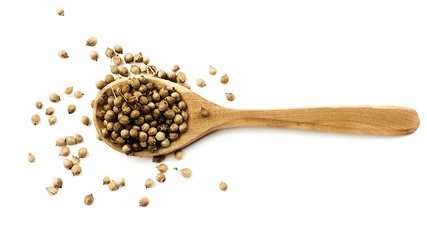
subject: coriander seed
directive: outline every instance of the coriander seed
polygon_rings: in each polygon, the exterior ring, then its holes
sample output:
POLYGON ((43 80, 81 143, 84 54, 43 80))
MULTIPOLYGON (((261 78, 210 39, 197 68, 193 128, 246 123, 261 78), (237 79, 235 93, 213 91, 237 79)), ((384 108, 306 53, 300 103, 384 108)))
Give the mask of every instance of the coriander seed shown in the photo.
POLYGON ((137 65, 131 65, 130 72, 133 74, 140 74, 141 72, 140 66, 139 68, 137 65))
POLYGON ((156 180, 160 183, 164 183, 166 181, 166 177, 165 174, 161 173, 158 173, 156 176, 156 180))
POLYGON ((58 51, 58 56, 61 58, 65 59, 69 57, 68 53, 66 52, 67 51, 62 49, 58 51))
POLYGON ((79 134, 76 134, 75 139, 75 140, 77 144, 83 142, 83 136, 79 134))
POLYGON ((46 188, 46 192, 47 191, 49 195, 53 196, 57 194, 58 190, 52 186, 50 186, 46 188))
POLYGON ((142 62, 146 65, 148 65, 149 61, 150 63, 150 58, 147 56, 143 56, 143 61, 142 62))
POLYGON ((55 124, 57 121, 57 117, 55 115, 51 115, 50 117, 49 115, 48 122, 50 126, 55 124))
POLYGON ((209 111, 206 109, 202 107, 200 109, 200 115, 201 113, 202 117, 206 117, 205 118, 209 116, 209 111))
POLYGON ((110 68, 111 73, 116 74, 120 73, 119 72, 119 70, 118 66, 114 65, 111 65, 110 68))
POLYGON ((134 55, 133 58, 134 62, 140 63, 144 60, 143 59, 142 53, 138 53, 134 55))
POLYGON ((184 168, 180 170, 181 174, 184 178, 190 178, 192 175, 192 170, 188 168, 184 168))
POLYGON ((87 116, 82 116, 81 121, 82 124, 88 126, 90 125, 90 118, 87 116))
POLYGON ((59 102, 61 100, 59 95, 55 93, 51 93, 53 94, 50 94, 49 99, 51 102, 59 102))
POLYGON ((55 146, 60 146, 61 147, 66 146, 66 143, 64 138, 60 137, 58 138, 57 138, 55 146))
POLYGON ((43 106, 42 102, 38 101, 37 101, 35 105, 37 109, 41 109, 43 106))
POLYGON ((129 70, 125 67, 120 67, 119 70, 119 74, 124 77, 128 77, 129 73, 129 70))
POLYGON ((76 143, 76 141, 75 137, 71 136, 67 136, 65 139, 66 146, 67 145, 75 145, 76 143))
POLYGON ((84 198, 84 204, 88 206, 93 204, 94 200, 94 198, 93 194, 88 194, 90 195, 86 195, 84 198))
POLYGON ((111 181, 109 176, 105 176, 103 179, 103 185, 106 185, 110 183, 110 181, 111 181))
POLYGON ((161 173, 165 173, 168 169, 168 166, 166 164, 162 163, 160 163, 160 164, 156 166, 157 170, 161 173))
POLYGON ((214 76, 215 74, 216 76, 217 71, 215 67, 211 66, 210 65, 209 70, 210 75, 214 76))
POLYGON ((86 157, 88 152, 86 147, 83 147, 79 149, 78 152, 78 157, 80 158, 84 158, 86 157))
POLYGON ((178 74, 177 72, 176 78, 177 82, 182 83, 186 82, 187 78, 185 74, 186 73, 180 72, 178 74))
POLYGON ((60 16, 64 16, 64 9, 62 8, 58 8, 57 10, 57 14, 60 16))
POLYGON ((32 114, 31 121, 34 125, 36 125, 40 123, 40 116, 38 114, 34 114, 33 116, 32 114))
POLYGON ((54 114, 54 108, 52 107, 48 107, 47 109, 46 107, 45 113, 46 115, 50 115, 54 114))
POLYGON ((86 42, 86 46, 88 46, 92 47, 96 45, 97 43, 97 38, 95 37, 89 37, 86 42))
POLYGON ((171 68, 171 71, 176 72, 180 70, 180 67, 179 66, 175 64, 175 66, 174 64, 171 68))
POLYGON ((114 50, 110 48, 107 48, 105 52, 105 55, 109 58, 113 58, 114 54, 114 50))
POLYGON ((144 197, 140 199, 139 202, 139 206, 142 207, 147 207, 149 204, 149 199, 146 197, 144 197))
POLYGON ((75 112, 76 110, 76 105, 74 104, 70 104, 67 108, 68 113, 71 114, 75 112))
POLYGON ((90 57, 92 60, 97 61, 99 59, 99 55, 97 51, 96 50, 92 50, 90 53, 90 57))
POLYGON ((53 179, 53 187, 57 189, 62 188, 63 184, 63 182, 61 178, 57 177, 53 179))
POLYGON ((151 178, 148 178, 145 182, 145 187, 148 188, 152 188, 153 187, 155 183, 154 182, 151 178))
POLYGON ((228 185, 224 182, 221 181, 219 185, 219 189, 223 191, 226 191, 228 189, 228 185))
POLYGON ((72 161, 69 159, 64 159, 63 162, 64 169, 65 167, 67 170, 71 170, 71 169, 74 165, 72 161))
POLYGON ((117 184, 120 186, 118 187, 122 187, 126 185, 125 179, 122 177, 120 177, 117 182, 117 184))
POLYGON ((202 79, 197 79, 196 82, 197 86, 202 88, 203 87, 207 86, 206 85, 205 81, 202 79))
POLYGON ((72 174, 73 176, 77 176, 81 174, 79 173, 81 173, 82 169, 80 165, 73 165, 71 169, 72 174))
POLYGON ((125 63, 130 63, 134 61, 134 58, 132 54, 131 53, 127 53, 124 55, 124 59, 125 63))
POLYGON ((113 58, 113 64, 117 66, 121 65, 122 61, 121 57, 119 55, 115 55, 113 58))
POLYGON ((70 148, 69 148, 65 146, 63 147, 61 147, 60 151, 59 156, 68 156, 70 153, 70 148))
POLYGON ((224 75, 220 77, 220 82, 223 84, 227 84, 229 82, 229 78, 227 74, 224 74, 224 75))
POLYGON ((65 88, 64 93, 68 95, 72 93, 73 92, 73 88, 74 87, 70 86, 65 88))
POLYGON ((123 49, 121 45, 115 45, 114 50, 117 54, 122 54, 123 53, 123 49))
POLYGON ((73 155, 71 159, 71 161, 73 165, 77 165, 80 164, 80 158, 76 156, 73 155))
POLYGON ((28 162, 33 163, 34 163, 36 159, 34 155, 32 153, 28 153, 27 160, 28 162))
POLYGON ((108 185, 108 186, 110 190, 110 191, 114 191, 118 190, 119 186, 115 181, 111 181, 108 185))
POLYGON ((81 91, 78 91, 74 92, 74 97, 78 98, 79 99, 80 98, 84 95, 81 91))
POLYGON ((178 160, 182 160, 183 156, 183 151, 182 150, 178 150, 174 152, 174 157, 178 160))
POLYGON ((226 93, 226 99, 229 101, 234 101, 235 99, 235 97, 233 93, 226 93))

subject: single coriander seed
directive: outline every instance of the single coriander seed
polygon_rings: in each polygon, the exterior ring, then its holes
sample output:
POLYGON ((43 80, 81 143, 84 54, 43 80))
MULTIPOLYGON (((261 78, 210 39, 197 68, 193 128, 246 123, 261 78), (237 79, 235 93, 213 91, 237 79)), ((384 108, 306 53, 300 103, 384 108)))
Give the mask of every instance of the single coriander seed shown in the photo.
POLYGON ((35 105, 37 109, 41 109, 43 106, 42 102, 38 101, 37 101, 35 105))
POLYGON ((124 55, 124 59, 125 63, 132 63, 134 60, 134 58, 132 54, 131 53, 127 53, 124 55))
POLYGON ((64 16, 64 9, 62 8, 58 8, 57 10, 57 14, 60 16, 64 16))
POLYGON ((84 198, 84 204, 88 206, 93 204, 94 200, 94 198, 93 194, 88 194, 90 195, 86 195, 84 198))
POLYGON ((140 63, 144 60, 143 59, 142 53, 138 53, 133 56, 134 60, 134 62, 140 63))
POLYGON ((27 159, 29 161, 27 162, 34 163, 36 159, 34 155, 32 153, 28 153, 27 159))
POLYGON ((121 177, 117 180, 117 184, 120 186, 118 187, 122 187, 126 185, 125 179, 122 177, 121 177))
POLYGON ((73 155, 71 159, 71 161, 73 165, 77 165, 80 164, 80 158, 76 156, 73 155))
POLYGON ((68 95, 72 93, 73 92, 73 88, 74 87, 70 86, 65 88, 64 93, 68 95))
POLYGON ((78 151, 78 157, 80 158, 84 158, 86 157, 88 152, 86 147, 81 147, 78 151))
POLYGON ((178 150, 174 152, 174 157, 178 160, 182 160, 183 156, 183 151, 182 150, 178 150))
POLYGON ((75 140, 77 144, 83 142, 83 136, 79 134, 76 134, 75 139, 75 140))
POLYGON ((86 46, 88 46, 92 47, 96 45, 97 43, 97 38, 95 37, 89 37, 86 42, 86 46))
POLYGON ((76 141, 75 137, 71 136, 67 136, 65 139, 66 146, 67 145, 75 145, 76 143, 76 141))
POLYGON ((119 70, 119 74, 124 77, 128 77, 129 75, 129 70, 125 67, 120 67, 119 70))
POLYGON ((68 113, 71 114, 75 112, 76 110, 76 105, 74 104, 70 104, 67 108, 68 113))
POLYGON ((34 125, 36 125, 40 123, 40 116, 38 114, 34 114, 33 116, 32 114, 31 121, 34 125))
POLYGON ((57 194, 58 190, 52 186, 50 186, 46 188, 46 192, 47 191, 49 195, 53 196, 57 194))
POLYGON ((223 84, 227 84, 229 82, 229 78, 227 74, 224 74, 224 75, 220 77, 220 82, 223 84))
POLYGON ((149 199, 146 197, 144 197, 140 199, 139 202, 139 206, 142 207, 147 207, 149 204, 149 199))
POLYGON ((115 55, 113 58, 113 64, 117 66, 121 65, 122 61, 121 57, 119 55, 115 55))
POLYGON ((180 70, 180 67, 179 66, 175 64, 176 65, 172 65, 171 70, 171 71, 176 72, 180 70))
POLYGON ((114 54, 114 50, 110 48, 107 48, 105 52, 105 55, 109 58, 113 58, 114 54))
POLYGON ((217 71, 215 67, 211 66, 210 65, 209 70, 210 75, 214 76, 215 74, 216 76, 217 71))
POLYGON ((61 178, 57 177, 53 179, 53 187, 57 189, 62 188, 63 184, 63 182, 61 178))
POLYGON ((70 153, 70 148, 65 146, 63 147, 61 147, 60 151, 59 156, 68 156, 70 153))
POLYGON ((84 95, 81 91, 76 91, 75 93, 74 91, 74 96, 79 99, 80 98, 84 95))
POLYGON ((47 109, 46 107, 45 113, 46 115, 50 115, 54 114, 54 108, 52 107, 48 107, 47 109))
POLYGON ((148 188, 152 188, 153 187, 155 183, 154 182, 151 178, 148 178, 145 182, 145 187, 148 188))
POLYGON ((74 165, 72 161, 69 159, 64 159, 63 162, 64 169, 65 167, 67 170, 71 170, 71 169, 74 165))
POLYGON ((207 86, 206 85, 205 81, 202 79, 197 79, 196 82, 197 86, 202 88, 203 87, 207 86))
POLYGON ((90 53, 90 57, 92 60, 97 61, 99 59, 99 55, 97 51, 96 50, 92 50, 90 53))
POLYGON ((162 163, 160 163, 160 164, 156 166, 156 167, 160 173, 164 173, 168 170, 168 166, 166 164, 162 163))
POLYGON ((110 183, 110 181, 111 181, 109 176, 105 176, 103 179, 103 185, 106 185, 110 183))
POLYGON ((90 125, 90 118, 87 116, 82 116, 81 121, 82 124, 88 126, 90 125))
POLYGON ((235 99, 235 97, 233 93, 226 93, 226 99, 229 101, 234 101, 235 99))
POLYGON ((55 103, 60 101, 61 100, 59 95, 55 93, 51 93, 53 94, 50 94, 49 99, 51 102, 55 102, 55 103))
POLYGON ((184 178, 190 178, 192 174, 192 170, 188 168, 184 168, 180 170, 181 174, 184 178))
POLYGON ((55 124, 57 121, 57 117, 55 115, 51 115, 50 117, 49 115, 48 122, 50 126, 55 124))
POLYGON ((122 54, 123 53, 123 49, 121 45, 115 45, 114 50, 117 54, 122 54))
POLYGON ((206 109, 202 107, 200 109, 200 115, 201 113, 202 117, 206 117, 205 118, 209 116, 209 111, 206 109))
POLYGON ((62 49, 58 51, 58 56, 61 58, 65 59, 69 57, 69 56, 66 50, 62 49))
POLYGON ((166 177, 165 174, 161 173, 158 173, 156 176, 156 180, 160 183, 164 183, 166 181, 166 177))
POLYGON ((185 83, 187 79, 187 78, 185 74, 186 73, 180 72, 178 72, 176 76, 176 78, 177 82, 181 83, 185 83))
POLYGON ((228 189, 228 185, 224 182, 221 181, 219 185, 219 189, 223 191, 226 191, 228 189))
POLYGON ((114 191, 118 190, 119 186, 115 181, 111 181, 108 185, 108 186, 110 190, 110 191, 114 191))
POLYGON ((58 138, 57 138, 55 146, 60 146, 61 147, 66 146, 66 143, 64 138, 60 137, 58 138))
POLYGON ((81 166, 79 165, 73 165, 71 169, 72 175, 75 176, 80 175, 80 174, 82 170, 81 166))

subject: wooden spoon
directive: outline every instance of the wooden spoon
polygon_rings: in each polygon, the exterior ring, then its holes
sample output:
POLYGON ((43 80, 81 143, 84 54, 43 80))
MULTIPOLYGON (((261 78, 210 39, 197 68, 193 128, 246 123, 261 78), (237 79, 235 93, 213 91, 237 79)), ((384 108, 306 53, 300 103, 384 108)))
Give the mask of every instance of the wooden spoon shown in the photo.
MULTIPOLYGON (((284 109, 274 110, 241 110, 226 108, 213 103, 203 98, 192 91, 178 84, 151 76, 143 76, 148 80, 157 84, 161 84, 174 87, 188 106, 187 112, 189 116, 188 121, 188 131, 182 135, 167 148, 160 148, 153 153, 146 150, 132 153, 131 155, 144 157, 162 155, 181 149, 208 134, 217 130, 237 127, 254 126, 314 130, 329 132, 360 134, 383 135, 402 135, 412 133, 419 127, 419 118, 417 112, 413 109, 402 107, 351 106, 343 107, 329 107, 307 108, 284 109), (200 111, 201 106, 209 111, 209 117, 201 116, 200 111)), ((94 105, 94 120, 96 129, 102 140, 114 149, 121 152, 121 147, 111 142, 110 138, 103 138, 101 134, 101 129, 104 123, 100 119, 96 117, 96 113, 104 107, 99 102, 100 97, 109 89, 128 83, 128 78, 111 83, 98 93, 94 105)))

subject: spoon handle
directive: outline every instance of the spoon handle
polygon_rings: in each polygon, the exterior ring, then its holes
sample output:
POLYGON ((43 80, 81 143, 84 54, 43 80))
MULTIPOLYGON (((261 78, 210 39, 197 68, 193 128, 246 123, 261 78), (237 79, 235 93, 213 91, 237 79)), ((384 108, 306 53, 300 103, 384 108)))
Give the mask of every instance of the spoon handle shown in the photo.
POLYGON ((295 129, 314 130, 330 132, 334 132, 360 134, 387 135, 402 135, 412 133, 418 128, 420 120, 416 111, 410 108, 398 107, 384 107, 362 106, 350 106, 346 107, 328 107, 287 109, 277 110, 230 110, 230 114, 226 121, 220 128, 226 128, 248 126, 258 126, 295 129))

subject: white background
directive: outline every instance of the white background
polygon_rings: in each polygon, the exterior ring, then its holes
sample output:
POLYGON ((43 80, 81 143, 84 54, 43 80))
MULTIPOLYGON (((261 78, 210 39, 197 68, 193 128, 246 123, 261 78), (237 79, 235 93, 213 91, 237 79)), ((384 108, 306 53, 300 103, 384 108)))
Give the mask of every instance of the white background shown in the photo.
MULTIPOLYGON (((18 0, 0 2, 1 33, 2 105, 1 124, 1 156, 0 239, 90 239, 280 239, 427 239, 427 182, 426 133, 423 123, 427 116, 425 81, 427 77, 427 3, 423 1, 331 1, 113 1, 18 0), (149 159, 129 158, 110 149, 95 138, 95 128, 80 125, 80 116, 91 115, 90 100, 97 94, 94 84, 108 73, 109 62, 103 54, 106 47, 121 44, 127 52, 141 52, 150 57, 156 67, 168 70, 172 64, 178 64, 186 74, 194 91, 208 99, 224 106, 239 108, 277 108, 344 105, 396 105, 416 108, 422 123, 416 134, 399 137, 380 137, 311 132, 281 129, 251 128, 226 130, 212 134, 183 150, 185 159, 178 161, 169 155, 165 162, 170 167, 190 167, 194 177, 185 180, 174 170, 167 171, 167 181, 148 190, 143 187, 145 179, 156 175, 155 165, 149 159), (82 176, 74 177, 62 167, 62 159, 54 145, 56 137, 83 134, 89 156, 81 161, 82 176), (62 92, 67 85, 86 94, 81 100, 64 96, 59 104, 51 104, 47 98, 51 92, 62 92), (127 186, 112 193, 100 183, 105 175, 127 179, 127 186), (90 61, 85 41, 90 36, 96 36, 101 57, 98 62, 90 61), (64 188, 54 197, 48 195, 45 189, 57 175, 64 180, 64 188), (58 123, 49 128, 44 111, 47 106, 55 107, 58 123), (147 195, 151 201, 148 208, 138 208, 138 199, 147 195), (95 201, 91 207, 83 205, 83 196, 94 193, 95 201), (35 113, 42 115, 41 125, 33 127, 29 118, 35 113), (77 105, 77 112, 69 117, 65 109, 70 102, 77 105), (62 48, 69 52, 70 58, 65 60, 58 58, 57 51, 62 48), (220 85, 218 78, 226 72, 230 78, 229 85, 220 85), (201 77, 207 81, 207 88, 197 88, 194 80, 201 77), (224 94, 227 90, 236 94, 235 102, 226 102, 224 94), (35 153, 37 160, 33 165, 26 161, 27 152, 35 153), (228 182, 229 190, 222 193, 218 188, 219 181, 228 182), (215 78, 208 74, 209 64, 219 69, 215 78), (39 99, 46 105, 38 111, 33 105, 39 99), (56 16, 57 7, 65 8, 65 17, 56 16)), ((72 148, 72 153, 76 153, 78 146, 72 148)))

